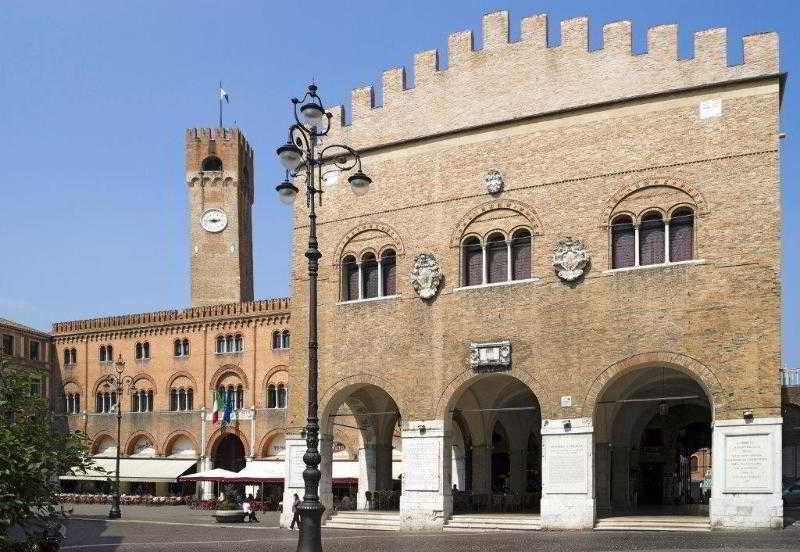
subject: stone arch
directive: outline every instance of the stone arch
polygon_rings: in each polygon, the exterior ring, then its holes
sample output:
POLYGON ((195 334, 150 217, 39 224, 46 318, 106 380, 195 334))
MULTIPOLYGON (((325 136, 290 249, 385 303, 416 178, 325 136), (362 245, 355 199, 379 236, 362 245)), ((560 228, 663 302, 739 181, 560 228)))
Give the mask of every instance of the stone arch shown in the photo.
POLYGON ((517 212, 528 220, 531 226, 531 232, 534 237, 542 234, 542 225, 535 210, 527 204, 517 200, 508 199, 490 201, 477 206, 469 210, 459 221, 451 235, 450 242, 450 247, 458 247, 465 231, 471 222, 480 215, 493 210, 502 209, 512 210, 517 212))
POLYGON ((709 212, 708 205, 701 193, 693 186, 688 183, 671 178, 663 177, 650 178, 628 184, 620 188, 607 202, 601 214, 599 222, 599 227, 604 228, 608 226, 611 214, 616 206, 629 195, 641 189, 653 186, 662 186, 671 187, 682 191, 689 195, 695 203, 697 213, 705 215, 709 212))
POLYGON ((140 372, 132 377, 132 381, 135 383, 140 380, 145 380, 149 382, 153 391, 154 395, 157 394, 157 386, 154 378, 150 375, 144 372, 140 372))
POLYGON ((355 236, 365 231, 374 230, 380 231, 388 235, 392 240, 394 244, 397 257, 405 253, 405 248, 402 240, 398 232, 388 224, 376 222, 367 222, 354 227, 343 236, 338 243, 335 250, 336 254, 333 258, 332 263, 334 266, 338 266, 342 257, 345 255, 345 248, 355 236))
MULTIPOLYGON (((370 385, 378 388, 385 392, 394 401, 394 396, 386 390, 392 388, 392 381, 372 374, 360 373, 343 378, 339 380, 329 387, 321 394, 319 403, 320 407, 320 412, 324 412, 329 406, 333 398, 348 388, 353 388, 360 385, 368 386, 370 385)), ((405 419, 404 407, 395 400, 401 419, 405 419)))
POLYGON ((91 443, 90 452, 94 455, 98 453, 98 445, 106 439, 108 439, 115 443, 118 447, 119 446, 115 439, 108 433, 102 432, 97 434, 92 438, 91 443))
MULTIPOLYGON (((453 403, 461 396, 462 392, 468 388, 477 381, 491 375, 498 374, 509 376, 528 387, 540 403, 540 407, 544 410, 544 399, 548 394, 542 384, 527 371, 513 366, 512 369, 507 371, 487 373, 475 373, 471 368, 463 371, 448 383, 438 397, 433 415, 439 419, 447 420, 453 403)), ((542 413, 544 418, 544 411, 542 413)))
POLYGON ((267 371, 262 380, 261 388, 265 388, 272 377, 279 372, 284 371, 288 373, 288 366, 284 365, 278 365, 267 371))
POLYGON ((613 363, 595 377, 588 389, 581 406, 582 416, 593 417, 596 413, 597 401, 607 387, 619 378, 630 371, 651 365, 666 365, 685 374, 699 383, 705 392, 713 412, 720 407, 724 391, 723 385, 712 369, 690 356, 679 353, 667 351, 652 351, 634 355, 613 363))
POLYGON ((274 428, 265 434, 260 440, 256 450, 259 457, 267 457, 267 449, 274 439, 280 436, 286 436, 285 428, 274 428))
POLYGON ((235 427, 226 427, 224 426, 217 429, 208 437, 206 449, 207 455, 213 457, 216 452, 216 449, 222 439, 230 434, 235 434, 242 442, 246 456, 251 456, 251 447, 248 439, 245 434, 235 427))
POLYGON ((213 390, 222 377, 230 373, 236 374, 242 382, 244 389, 248 389, 249 387, 248 379, 245 373, 238 365, 230 364, 226 364, 215 371, 211 378, 209 380, 209 388, 213 390))
POLYGON ((158 443, 152 434, 148 432, 139 430, 134 432, 127 440, 124 450, 124 454, 129 455, 133 455, 133 447, 138 440, 143 437, 149 440, 156 452, 157 457, 161 455, 161 450, 158 445, 158 443))
POLYGON ((77 388, 76 392, 83 394, 83 389, 79 381, 75 378, 67 378, 62 381, 62 388, 66 390, 67 387, 71 385, 75 386, 77 388))
POLYGON ((172 453, 171 448, 179 437, 186 437, 191 441, 194 449, 199 455, 200 451, 196 438, 190 433, 184 430, 177 430, 172 432, 165 438, 161 449, 166 457, 172 453))
POLYGON ((169 377, 166 388, 167 394, 171 389, 174 383, 179 377, 184 377, 190 380, 194 389, 198 389, 197 383, 195 378, 188 372, 184 371, 176 371, 169 377))

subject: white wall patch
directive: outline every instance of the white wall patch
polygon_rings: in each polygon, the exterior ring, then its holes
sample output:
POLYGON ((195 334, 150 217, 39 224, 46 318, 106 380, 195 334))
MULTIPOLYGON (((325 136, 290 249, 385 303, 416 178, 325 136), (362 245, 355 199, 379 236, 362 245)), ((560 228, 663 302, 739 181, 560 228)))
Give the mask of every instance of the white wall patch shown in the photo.
POLYGON ((701 119, 704 119, 721 116, 722 108, 722 104, 721 99, 711 99, 700 102, 699 115, 701 119))

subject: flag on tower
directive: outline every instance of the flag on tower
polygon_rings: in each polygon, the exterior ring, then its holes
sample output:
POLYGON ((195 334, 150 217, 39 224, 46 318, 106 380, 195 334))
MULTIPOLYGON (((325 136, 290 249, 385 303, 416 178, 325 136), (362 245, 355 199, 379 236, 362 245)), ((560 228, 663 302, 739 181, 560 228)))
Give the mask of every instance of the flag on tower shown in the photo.
POLYGON ((221 411, 223 410, 224 394, 222 388, 218 388, 214 396, 212 411, 212 423, 216 424, 219 420, 221 411))
POLYGON ((220 87, 220 101, 224 99, 226 103, 229 103, 229 97, 227 93, 224 89, 220 87))

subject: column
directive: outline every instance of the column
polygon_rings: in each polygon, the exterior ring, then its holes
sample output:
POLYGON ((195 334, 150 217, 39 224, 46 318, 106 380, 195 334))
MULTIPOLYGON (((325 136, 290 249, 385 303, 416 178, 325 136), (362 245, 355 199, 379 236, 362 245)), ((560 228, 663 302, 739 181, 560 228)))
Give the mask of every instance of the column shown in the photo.
POLYGON ((488 283, 488 274, 487 255, 486 244, 482 244, 482 284, 488 283))
POLYGON ((451 472, 451 446, 449 436, 445 432, 445 420, 420 420, 418 421, 403 421, 402 433, 404 469, 400 505, 401 526, 403 530, 417 531, 430 530, 440 530, 452 513, 451 472))
POLYGON ((593 428, 591 418, 576 418, 574 419, 548 419, 542 421, 542 482, 541 521, 543 529, 588 529, 594 527, 595 517, 595 503, 593 479, 593 428))
POLYGON ((635 240, 635 261, 634 266, 640 266, 640 241, 639 224, 635 222, 634 226, 635 240))
POLYGON ((717 420, 713 422, 712 442, 712 492, 710 500, 710 519, 712 528, 732 528, 741 529, 770 528, 783 529, 782 478, 782 417, 753 418, 753 417, 728 420, 717 420))
POLYGON ((666 263, 670 262, 670 235, 669 230, 670 226, 669 219, 666 218, 664 228, 664 243, 665 247, 664 254, 664 262, 666 263))
MULTIPOLYGON (((200 499, 205 500, 211 500, 215 498, 214 493, 214 483, 209 481, 199 482, 200 499)), ((203 456, 199 459, 197 471, 200 472, 207 471, 213 468, 211 459, 205 456, 203 456)))
POLYGON ((358 465, 359 469, 358 478, 358 493, 356 503, 357 510, 367 510, 370 506, 366 498, 366 492, 374 493, 376 489, 376 475, 377 453, 375 443, 366 443, 359 449, 358 456, 358 465))
POLYGON ((305 492, 305 484, 303 478, 303 472, 305 468, 303 457, 307 449, 306 441, 299 435, 288 435, 287 433, 285 443, 285 456, 284 465, 285 469, 284 482, 283 505, 282 511, 280 515, 280 527, 288 528, 292 518, 292 507, 295 492, 302 499, 305 492))
POLYGON ((491 494, 491 445, 473 445, 472 452, 472 489, 474 494, 491 494))
POLYGON ((506 241, 507 247, 507 280, 512 282, 512 239, 510 238, 506 241))
POLYGON ((320 500, 325 508, 322 518, 323 523, 333 512, 332 474, 333 468, 333 435, 329 434, 321 434, 320 437, 319 449, 321 457, 321 462, 319 467, 321 472, 321 477, 319 485, 319 491, 320 500))
POLYGON ((383 288, 383 284, 382 263, 382 259, 377 259, 378 281, 378 297, 382 297, 384 295, 383 288))
POLYGON ((362 262, 357 260, 358 274, 358 294, 357 299, 363 299, 363 279, 362 262))

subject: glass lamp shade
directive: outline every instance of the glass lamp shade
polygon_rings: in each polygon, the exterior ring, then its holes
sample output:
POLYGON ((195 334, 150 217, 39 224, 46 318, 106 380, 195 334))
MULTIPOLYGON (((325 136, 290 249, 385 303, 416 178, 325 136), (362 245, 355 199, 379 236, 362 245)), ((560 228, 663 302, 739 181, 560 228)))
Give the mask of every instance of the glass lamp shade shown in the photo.
POLYGON ((358 196, 364 195, 368 190, 371 183, 371 179, 361 171, 357 171, 348 178, 350 184, 354 194, 358 196))
POLYGON ((278 191, 279 200, 283 203, 288 205, 293 203, 295 199, 298 192, 298 188, 293 185, 292 183, 287 180, 280 183, 276 188, 277 193, 278 191))
POLYGON ((291 143, 287 143, 277 148, 276 153, 283 167, 289 170, 293 170, 301 164, 302 160, 302 152, 298 147, 291 143))
POLYGON ((318 126, 321 124, 325 114, 323 109, 320 105, 310 102, 303 105, 300 109, 302 115, 305 122, 309 127, 318 126))

